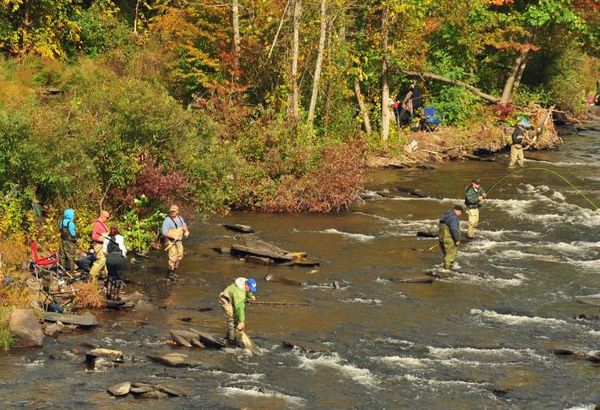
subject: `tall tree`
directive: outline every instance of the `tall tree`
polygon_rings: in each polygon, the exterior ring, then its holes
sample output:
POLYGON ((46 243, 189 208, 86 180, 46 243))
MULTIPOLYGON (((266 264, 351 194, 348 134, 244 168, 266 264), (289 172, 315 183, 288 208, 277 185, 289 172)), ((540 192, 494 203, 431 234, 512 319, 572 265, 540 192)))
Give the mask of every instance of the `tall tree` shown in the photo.
POLYGON ((323 58, 327 33, 328 18, 327 15, 327 0, 321 0, 320 23, 320 33, 317 58, 314 74, 313 84, 310 103, 307 120, 309 124, 312 124, 314 119, 318 96, 319 90, 319 84, 321 75, 323 58))
POLYGON ((387 146, 387 142, 389 137, 391 113, 389 104, 390 100, 389 77, 389 61, 388 52, 389 30, 389 11, 388 7, 385 7, 381 19, 381 34, 382 38, 381 49, 382 53, 381 62, 381 137, 384 146, 387 146))
POLYGON ((300 93, 298 81, 298 69, 300 41, 299 35, 300 23, 302 8, 302 0, 294 0, 293 23, 293 32, 292 55, 291 80, 292 84, 292 93, 291 114, 292 120, 298 120, 299 116, 300 93))
POLYGON ((234 60, 234 75, 236 78, 239 76, 240 60, 240 47, 241 41, 240 37, 239 16, 239 4, 238 0, 232 0, 232 18, 233 38, 234 60))

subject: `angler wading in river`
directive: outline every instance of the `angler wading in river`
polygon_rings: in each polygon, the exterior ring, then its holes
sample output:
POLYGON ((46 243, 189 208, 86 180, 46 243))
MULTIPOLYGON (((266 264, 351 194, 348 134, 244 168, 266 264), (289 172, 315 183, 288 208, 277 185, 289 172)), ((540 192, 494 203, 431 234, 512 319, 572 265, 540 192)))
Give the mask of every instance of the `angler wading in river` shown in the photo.
POLYGON ((183 218, 179 214, 179 207, 176 205, 171 205, 168 216, 164 219, 162 227, 162 234, 165 238, 165 249, 168 253, 168 275, 171 277, 175 275, 175 271, 183 258, 184 250, 182 241, 190 235, 189 230, 183 218))
POLYGON ((481 185, 481 181, 478 179, 473 179, 469 185, 465 187, 465 203, 468 220, 467 236, 467 240, 471 240, 475 239, 475 230, 479 223, 479 208, 481 208, 483 202, 486 198, 487 194, 481 185))
POLYGON ((243 277, 238 277, 235 281, 222 291, 219 296, 219 303, 224 313, 226 320, 226 338, 229 343, 240 345, 240 339, 243 334, 245 327, 245 304, 247 300, 252 302, 256 300, 254 294, 257 290, 256 284, 256 280, 252 278, 247 279, 243 277))
MULTIPOLYGON (((512 134, 511 148, 510 153, 510 161, 508 167, 510 169, 514 168, 516 163, 519 167, 524 165, 524 146, 528 146, 534 143, 537 138, 536 136, 530 137, 526 129, 530 129, 530 123, 525 119, 521 119, 517 124, 512 134)), ((540 131, 539 128, 536 133, 540 131)))
POLYGON ((94 282, 97 280, 100 272, 106 272, 106 255, 103 246, 105 238, 109 233, 109 230, 106 224, 110 216, 108 212, 102 209, 98 218, 94 223, 92 227, 91 237, 96 260, 93 264, 90 271, 90 276, 94 282))
POLYGON ((459 244, 460 244, 459 217, 464 213, 464 207, 461 205, 456 205, 440 217, 439 224, 439 245, 443 255, 443 263, 444 269, 451 270, 456 258, 459 244))

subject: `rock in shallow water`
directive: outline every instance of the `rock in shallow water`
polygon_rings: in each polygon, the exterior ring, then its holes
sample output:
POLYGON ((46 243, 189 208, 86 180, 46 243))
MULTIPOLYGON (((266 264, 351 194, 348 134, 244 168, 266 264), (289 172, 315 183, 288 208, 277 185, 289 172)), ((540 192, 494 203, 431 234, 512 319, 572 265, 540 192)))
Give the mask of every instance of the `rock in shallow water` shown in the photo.
POLYGON ((14 335, 17 341, 16 345, 23 347, 41 347, 43 344, 44 334, 35 314, 32 309, 14 309, 10 316, 9 326, 10 330, 14 335))
POLYGON ((123 382, 114 385, 107 388, 107 391, 114 396, 118 397, 126 395, 130 392, 131 386, 130 382, 123 382))

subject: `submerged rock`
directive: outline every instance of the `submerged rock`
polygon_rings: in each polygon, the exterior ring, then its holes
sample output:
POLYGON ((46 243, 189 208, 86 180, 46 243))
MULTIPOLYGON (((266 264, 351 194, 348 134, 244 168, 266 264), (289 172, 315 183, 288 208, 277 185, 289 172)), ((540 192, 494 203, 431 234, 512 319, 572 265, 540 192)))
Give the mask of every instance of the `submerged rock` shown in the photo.
POLYGON ((107 388, 107 391, 114 396, 118 397, 120 396, 124 396, 128 394, 129 394, 131 386, 130 382, 123 382, 114 385, 107 388))
POLYGON ((170 354, 156 355, 148 355, 147 357, 156 362, 167 366, 174 367, 193 367, 199 365, 200 363, 189 360, 187 355, 179 353, 168 353, 170 354))
POLYGON ((42 347, 44 339, 44 334, 35 314, 32 309, 14 309, 11 313, 9 323, 9 328, 15 337, 17 346, 26 347, 42 347))

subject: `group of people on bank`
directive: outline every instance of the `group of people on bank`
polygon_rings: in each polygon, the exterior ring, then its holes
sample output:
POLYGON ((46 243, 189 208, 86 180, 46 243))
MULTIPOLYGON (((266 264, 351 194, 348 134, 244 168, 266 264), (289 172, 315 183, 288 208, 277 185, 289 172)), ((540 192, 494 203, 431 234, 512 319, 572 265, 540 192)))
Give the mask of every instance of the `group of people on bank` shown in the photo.
MULTIPOLYGON (((108 225, 110 215, 108 211, 102 210, 93 224, 90 236, 94 259, 88 274, 92 281, 96 282, 103 277, 107 278, 105 284, 108 290, 109 284, 122 283, 123 279, 122 272, 126 264, 127 249, 124 238, 120 233, 118 225, 108 225)), ((257 290, 256 279, 239 277, 219 294, 219 302, 226 319, 226 339, 234 345, 245 328, 245 305, 247 301, 251 302, 255 300, 254 294, 257 290)), ((171 205, 169 213, 163 222, 161 232, 164 239, 164 248, 168 253, 168 267, 167 276, 172 279, 184 255, 183 240, 189 237, 190 231, 184 219, 179 213, 179 206, 171 205)), ((59 226, 60 235, 59 264, 70 273, 74 272, 76 264, 81 253, 77 244, 77 233, 74 209, 70 208, 65 210, 59 226)), ((107 290, 107 298, 112 295, 107 290)))

